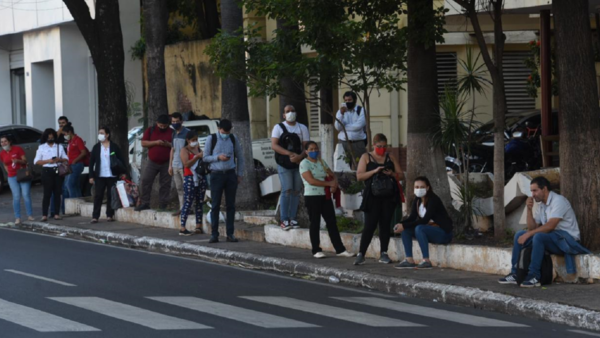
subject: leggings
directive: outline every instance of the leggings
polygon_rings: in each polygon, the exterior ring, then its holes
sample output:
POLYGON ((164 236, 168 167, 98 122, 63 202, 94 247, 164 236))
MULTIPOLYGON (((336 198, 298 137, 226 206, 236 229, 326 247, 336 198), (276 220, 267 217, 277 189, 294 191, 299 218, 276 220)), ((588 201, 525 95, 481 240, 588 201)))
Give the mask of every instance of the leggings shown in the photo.
POLYGON ((202 219, 203 213, 202 209, 206 188, 206 182, 205 177, 199 176, 200 181, 198 186, 196 186, 194 181, 193 176, 184 176, 184 193, 183 204, 180 217, 181 221, 181 227, 185 228, 189 212, 195 200, 195 208, 196 224, 202 224, 202 219))
POLYGON ((396 205, 392 199, 374 198, 371 204, 371 210, 365 213, 365 226, 361 238, 360 247, 359 252, 365 255, 373 237, 375 231, 379 226, 379 233, 381 252, 387 252, 391 235, 391 224, 396 205))

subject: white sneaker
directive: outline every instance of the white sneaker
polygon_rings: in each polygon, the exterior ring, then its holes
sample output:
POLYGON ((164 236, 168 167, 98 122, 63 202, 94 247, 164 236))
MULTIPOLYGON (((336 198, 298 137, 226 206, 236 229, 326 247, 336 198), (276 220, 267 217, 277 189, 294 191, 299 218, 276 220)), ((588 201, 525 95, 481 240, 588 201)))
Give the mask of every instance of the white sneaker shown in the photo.
POLYGON ((337 254, 337 256, 342 257, 352 257, 357 256, 355 255, 357 254, 353 253, 347 251, 344 251, 344 252, 337 254))
POLYGON ((318 252, 314 254, 313 257, 317 258, 318 259, 324 258, 327 257, 323 252, 318 252))
POLYGON ((335 215, 338 216, 343 216, 345 214, 345 210, 341 207, 335 209, 335 215))
POLYGON ((296 220, 292 220, 291 219, 290 224, 293 230, 294 229, 298 229, 300 228, 299 224, 296 220))

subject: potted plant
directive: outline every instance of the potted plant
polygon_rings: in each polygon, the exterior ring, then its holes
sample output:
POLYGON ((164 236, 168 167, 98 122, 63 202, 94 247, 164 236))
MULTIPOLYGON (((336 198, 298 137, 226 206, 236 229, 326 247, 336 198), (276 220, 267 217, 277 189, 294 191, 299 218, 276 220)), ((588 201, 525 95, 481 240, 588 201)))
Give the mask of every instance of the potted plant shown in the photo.
POLYGON ((345 173, 338 175, 338 179, 339 187, 342 192, 341 197, 341 204, 344 209, 351 210, 358 210, 362 202, 362 192, 364 189, 364 183, 360 181, 357 181, 355 174, 347 174, 345 173))
POLYGON ((261 196, 267 195, 281 191, 281 186, 278 174, 277 169, 270 167, 260 167, 256 169, 256 173, 260 188, 261 192, 261 196))

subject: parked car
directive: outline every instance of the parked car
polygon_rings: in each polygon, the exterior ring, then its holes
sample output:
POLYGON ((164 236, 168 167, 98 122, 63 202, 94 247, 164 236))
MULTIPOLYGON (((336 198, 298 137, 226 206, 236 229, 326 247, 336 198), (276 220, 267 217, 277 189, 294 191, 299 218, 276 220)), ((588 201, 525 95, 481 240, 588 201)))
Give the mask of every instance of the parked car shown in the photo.
MULTIPOLYGON (((41 167, 33 165, 33 163, 42 133, 43 132, 35 128, 23 125, 0 125, 0 136, 11 135, 15 141, 14 144, 22 148, 25 152, 28 161, 32 168, 34 177, 37 181, 41 175, 41 167)), ((8 184, 7 177, 7 173, 3 165, 0 165, 1 168, 0 173, 0 191, 8 184)))
MULTIPOLYGON (((527 134, 528 127, 531 134, 535 133, 536 129, 540 128, 538 135, 541 134, 541 111, 539 110, 527 110, 505 114, 505 141, 509 141, 516 130, 524 130, 527 134)), ((494 125, 493 119, 481 126, 473 132, 474 142, 486 146, 493 147, 494 143, 494 137, 493 133, 494 125)), ((554 135, 558 133, 558 111, 554 110, 552 113, 552 121, 553 129, 550 133, 554 135)))

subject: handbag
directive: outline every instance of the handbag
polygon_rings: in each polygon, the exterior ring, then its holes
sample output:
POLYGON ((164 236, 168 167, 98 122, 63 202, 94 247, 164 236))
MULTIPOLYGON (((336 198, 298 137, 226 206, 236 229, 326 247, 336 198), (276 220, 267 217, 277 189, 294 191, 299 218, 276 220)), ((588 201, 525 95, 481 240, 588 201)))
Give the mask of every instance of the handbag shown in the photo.
MULTIPOLYGON (((59 176, 64 177, 72 173, 72 170, 69 164, 68 163, 60 162, 57 164, 58 172, 59 176)), ((59 158, 59 149, 60 145, 57 145, 57 158, 59 158)))
POLYGON ((17 182, 21 183, 24 182, 32 181, 33 177, 31 169, 28 163, 24 167, 17 170, 17 182))
POLYGON ((379 173, 372 177, 371 186, 371 192, 373 196, 378 197, 391 197, 394 195, 397 184, 394 179, 382 173, 379 173))

